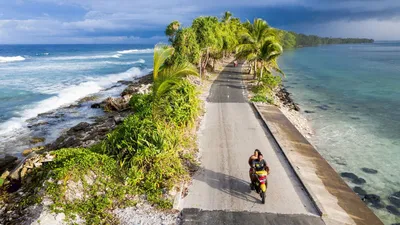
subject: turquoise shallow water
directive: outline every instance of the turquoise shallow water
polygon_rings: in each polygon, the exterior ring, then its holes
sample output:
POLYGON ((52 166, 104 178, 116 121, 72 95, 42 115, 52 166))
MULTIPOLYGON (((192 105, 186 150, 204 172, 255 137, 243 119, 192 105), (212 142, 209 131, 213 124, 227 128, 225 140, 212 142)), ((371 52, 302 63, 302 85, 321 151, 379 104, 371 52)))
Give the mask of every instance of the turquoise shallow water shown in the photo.
POLYGON ((386 208, 394 203, 389 201, 388 197, 394 193, 400 191, 400 42, 379 42, 372 44, 320 46, 287 51, 280 59, 280 64, 287 76, 285 83, 288 89, 293 95, 294 100, 299 103, 304 115, 310 122, 316 134, 311 140, 320 152, 339 173, 346 172, 351 172, 364 179, 366 184, 356 185, 351 180, 346 180, 351 187, 359 186, 368 193, 380 196, 382 205, 369 205, 385 224, 400 223, 400 217, 386 208), (368 174, 360 169, 365 167, 377 170, 378 174, 368 174))

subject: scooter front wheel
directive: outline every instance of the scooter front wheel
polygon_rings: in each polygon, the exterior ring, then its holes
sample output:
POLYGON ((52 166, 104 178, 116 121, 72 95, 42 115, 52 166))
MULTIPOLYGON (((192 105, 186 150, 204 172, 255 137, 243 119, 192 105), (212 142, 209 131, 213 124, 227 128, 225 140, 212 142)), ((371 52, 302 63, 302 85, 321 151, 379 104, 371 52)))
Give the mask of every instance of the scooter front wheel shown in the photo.
POLYGON ((261 191, 260 196, 261 196, 262 204, 265 204, 265 192, 261 191))

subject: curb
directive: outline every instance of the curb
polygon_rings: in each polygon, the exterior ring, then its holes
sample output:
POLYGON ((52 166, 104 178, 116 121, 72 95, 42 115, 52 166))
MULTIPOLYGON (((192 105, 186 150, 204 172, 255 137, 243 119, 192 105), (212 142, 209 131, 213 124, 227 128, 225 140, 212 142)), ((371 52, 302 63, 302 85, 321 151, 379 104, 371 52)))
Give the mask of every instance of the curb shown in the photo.
POLYGON ((179 187, 179 191, 175 196, 173 205, 173 209, 178 210, 180 210, 180 205, 182 198, 181 198, 183 190, 184 184, 184 182, 181 182, 180 189, 179 187))
POLYGON ((257 103, 252 102, 251 106, 252 105, 257 113, 257 114, 261 119, 273 138, 276 143, 291 167, 304 189, 308 196, 310 197, 311 201, 321 217, 327 217, 328 215, 325 211, 322 205, 318 200, 315 194, 311 191, 309 187, 302 179, 302 177, 298 170, 294 167, 292 163, 288 157, 285 150, 283 149, 278 141, 262 115, 259 110, 256 104, 257 103))

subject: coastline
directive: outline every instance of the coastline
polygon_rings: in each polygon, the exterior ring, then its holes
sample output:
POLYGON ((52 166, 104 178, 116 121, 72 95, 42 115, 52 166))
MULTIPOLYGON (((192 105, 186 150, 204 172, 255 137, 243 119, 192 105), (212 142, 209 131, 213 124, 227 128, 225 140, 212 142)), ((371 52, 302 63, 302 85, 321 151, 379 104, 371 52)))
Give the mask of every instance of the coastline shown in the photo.
MULTIPOLYGON (((55 150, 60 149, 82 147, 84 148, 92 146, 104 139, 116 126, 122 123, 126 117, 134 113, 134 110, 127 107, 130 97, 138 93, 148 93, 150 87, 152 83, 152 74, 147 74, 131 81, 119 81, 111 88, 120 87, 121 84, 126 86, 121 92, 119 96, 113 98, 109 97, 102 101, 90 101, 90 107, 102 111, 104 115, 89 118, 93 121, 84 121, 62 131, 58 137, 52 142, 45 145, 41 148, 34 147, 27 150, 31 150, 24 156, 15 161, 14 168, 7 175, 26 173, 29 180, 29 168, 27 172, 23 171, 26 165, 36 161, 41 164, 53 160, 49 153, 55 150), (39 159, 40 155, 45 155, 45 159, 39 159)), ((179 220, 178 212, 174 210, 159 210, 153 205, 148 203, 144 196, 139 196, 134 200, 139 203, 133 207, 121 208, 117 208, 111 212, 120 220, 121 224, 131 224, 133 220, 138 223, 145 222, 151 224, 156 224, 163 223, 172 224, 179 220)), ((48 209, 49 203, 45 201, 41 207, 33 206, 29 207, 23 211, 13 211, 7 206, 13 202, 0 206, 0 212, 7 213, 7 217, 2 218, 6 223, 19 217, 18 221, 28 221, 28 223, 37 224, 41 223, 48 224, 63 224, 64 214, 54 213, 48 209)), ((217 77, 207 73, 202 83, 196 78, 189 76, 188 80, 193 84, 199 88, 199 100, 201 101, 202 109, 204 109, 204 102, 208 95, 213 80, 217 77)), ((181 192, 184 196, 187 186, 191 183, 185 180, 182 191, 177 185, 167 194, 173 196, 181 192)), ((200 129, 200 125, 203 118, 204 112, 201 112, 194 126, 190 132, 196 132, 200 129)), ((14 177, 12 180, 14 186, 23 197, 25 193, 18 189, 22 185, 18 180, 22 180, 22 177, 14 177)), ((73 104, 62 108, 88 107, 86 105, 81 107, 81 103, 90 98, 90 96, 84 98, 73 104)), ((36 126, 44 127, 50 124, 44 123, 36 126)), ((80 223, 84 222, 78 218, 75 222, 80 223)), ((196 154, 195 160, 198 162, 199 154, 196 154)), ((48 114, 58 114, 56 110, 48 114)))
POLYGON ((274 91, 274 96, 273 94, 275 104, 281 111, 291 122, 300 132, 300 133, 310 141, 311 137, 316 134, 307 118, 303 115, 302 116, 301 110, 297 103, 293 101, 294 100, 290 97, 291 93, 287 91, 284 85, 281 86, 274 91), (282 100, 282 96, 284 96, 287 98, 284 100, 282 100), (280 94, 284 91, 285 95, 280 94), (297 107, 293 107, 294 104, 297 107))

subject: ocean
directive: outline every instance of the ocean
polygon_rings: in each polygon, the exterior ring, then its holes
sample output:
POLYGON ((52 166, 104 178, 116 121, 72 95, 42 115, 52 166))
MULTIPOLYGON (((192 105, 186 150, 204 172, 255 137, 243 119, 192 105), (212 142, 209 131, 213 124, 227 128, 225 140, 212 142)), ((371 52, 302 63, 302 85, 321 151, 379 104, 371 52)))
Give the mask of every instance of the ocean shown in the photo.
MULTIPOLYGON (((369 205, 385 224, 400 222, 400 218, 385 208, 393 204, 388 198, 394 193, 400 191, 400 123, 400 42, 379 42, 371 44, 318 46, 285 51, 279 62, 287 77, 284 82, 295 101, 300 104, 303 114, 310 122, 316 133, 310 140, 338 173, 346 172, 353 173, 367 182, 357 185, 346 179, 351 188, 359 186, 369 194, 380 196, 381 204, 369 205), (377 170, 376 174, 365 173, 361 168, 368 168, 377 170)), ((130 80, 149 73, 152 67, 153 46, 149 45, 0 45, 0 157, 6 154, 21 156, 21 152, 26 148, 43 144, 31 144, 30 137, 46 137, 45 144, 54 141, 60 133, 82 121, 92 121, 103 112, 98 109, 92 109, 90 105, 109 96, 116 96, 124 89, 124 85, 118 85, 119 80, 130 80), (82 103, 80 107, 68 107, 86 96, 96 96, 96 100, 82 103), (35 126, 42 123, 47 126, 35 126)))
POLYGON ((392 196, 395 192, 400 192, 400 42, 377 42, 372 44, 342 45, 330 45, 304 48, 286 51, 279 60, 280 66, 286 74, 285 85, 295 101, 299 104, 303 114, 309 121, 315 132, 311 141, 321 154, 335 169, 338 173, 351 172, 366 181, 356 185, 352 180, 345 179, 351 188, 360 187, 369 194, 374 194, 380 197, 380 203, 369 205, 385 224, 400 223, 400 218, 398 214, 400 199, 392 196), (375 169, 377 173, 370 171, 361 168, 375 169))
POLYGON ((80 122, 89 120, 102 114, 101 110, 91 109, 90 103, 83 103, 83 107, 75 108, 67 108, 72 104, 76 104, 78 100, 86 96, 96 96, 98 102, 106 97, 118 95, 125 86, 116 84, 121 80, 132 80, 150 72, 152 67, 153 45, 0 45, 0 157, 9 154, 19 156, 23 149, 36 146, 28 140, 33 136, 46 137, 45 143, 50 143, 64 130, 80 122), (46 129, 34 124, 47 123, 46 129), (43 116, 37 118, 38 114, 43 116))

